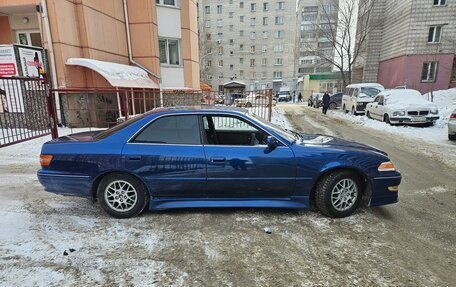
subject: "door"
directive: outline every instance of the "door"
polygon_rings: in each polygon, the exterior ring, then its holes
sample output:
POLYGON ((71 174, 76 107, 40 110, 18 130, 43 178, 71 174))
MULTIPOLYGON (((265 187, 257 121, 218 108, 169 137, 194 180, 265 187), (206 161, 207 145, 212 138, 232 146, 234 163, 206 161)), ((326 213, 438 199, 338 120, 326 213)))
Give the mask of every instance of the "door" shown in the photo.
POLYGON ((239 117, 227 115, 203 115, 202 119, 204 146, 207 164, 207 185, 208 197, 229 198, 272 198, 292 196, 295 188, 296 166, 296 160, 293 153, 289 147, 282 145, 272 149, 265 145, 265 141, 268 135, 265 131, 249 121, 239 117))
POLYGON ((197 115, 171 115, 158 118, 148 125, 124 147, 123 152, 124 165, 126 169, 139 176, 145 181, 153 197, 205 197, 206 169, 206 161, 200 135, 199 121, 197 115))

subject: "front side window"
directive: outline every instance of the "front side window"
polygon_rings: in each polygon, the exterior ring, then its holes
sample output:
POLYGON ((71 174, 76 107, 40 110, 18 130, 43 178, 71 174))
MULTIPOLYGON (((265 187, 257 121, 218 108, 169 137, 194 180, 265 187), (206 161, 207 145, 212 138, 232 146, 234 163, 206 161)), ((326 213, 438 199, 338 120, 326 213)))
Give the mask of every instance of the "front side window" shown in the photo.
POLYGON ((246 146, 262 145, 266 144, 267 133, 257 128, 251 124, 239 118, 230 116, 203 116, 203 122, 204 130, 206 137, 206 144, 211 145, 223 145, 246 146))
POLYGON ((430 43, 438 43, 440 42, 442 26, 432 26, 429 28, 428 41, 430 43))
POLYGON ((424 62, 423 65, 421 80, 423 82, 434 82, 436 78, 438 62, 434 62, 436 61, 432 62, 424 62))
POLYGON ((160 38, 159 43, 160 63, 164 64, 173 65, 180 65, 180 55, 179 42, 178 40, 168 39, 161 39, 160 38))
POLYGON ((178 116, 168 116, 160 118, 154 121, 148 126, 138 135, 134 138, 133 142, 138 143, 172 144, 186 144, 197 145, 201 144, 200 134, 199 131, 198 116, 194 115, 180 115, 178 116))

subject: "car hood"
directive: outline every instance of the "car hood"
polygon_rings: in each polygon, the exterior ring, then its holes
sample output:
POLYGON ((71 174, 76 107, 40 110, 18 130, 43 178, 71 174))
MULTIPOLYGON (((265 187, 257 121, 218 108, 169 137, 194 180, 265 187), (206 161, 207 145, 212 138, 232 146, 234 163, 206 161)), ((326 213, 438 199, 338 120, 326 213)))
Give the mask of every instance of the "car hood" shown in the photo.
POLYGON ((301 134, 302 140, 296 143, 297 145, 306 146, 314 146, 327 148, 344 149, 355 149, 363 151, 367 151, 381 154, 387 157, 387 153, 374 147, 364 144, 353 141, 346 140, 326 135, 316 134, 301 134))

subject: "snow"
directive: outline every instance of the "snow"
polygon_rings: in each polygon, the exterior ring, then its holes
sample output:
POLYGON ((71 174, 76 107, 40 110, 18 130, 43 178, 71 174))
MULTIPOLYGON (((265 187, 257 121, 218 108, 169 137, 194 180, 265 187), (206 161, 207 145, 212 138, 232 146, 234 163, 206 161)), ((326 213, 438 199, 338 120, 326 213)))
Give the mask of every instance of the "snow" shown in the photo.
POLYGON ((391 90, 380 93, 379 95, 385 95, 385 104, 388 108, 397 109, 403 109, 426 108, 436 108, 435 104, 430 102, 417 91, 410 89, 397 89, 395 90, 391 90))

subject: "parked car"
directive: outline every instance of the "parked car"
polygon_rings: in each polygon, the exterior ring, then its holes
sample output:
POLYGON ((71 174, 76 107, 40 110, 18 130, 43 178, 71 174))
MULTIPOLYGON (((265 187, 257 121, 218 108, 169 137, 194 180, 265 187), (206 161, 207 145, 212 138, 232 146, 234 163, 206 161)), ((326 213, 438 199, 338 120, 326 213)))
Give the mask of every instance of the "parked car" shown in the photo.
POLYGON ((224 97, 224 104, 227 105, 231 105, 235 104, 235 100, 240 98, 244 98, 245 96, 244 94, 238 93, 231 93, 224 97))
POLYGON ((336 93, 330 97, 329 109, 331 109, 333 110, 337 108, 342 106, 342 97, 344 93, 336 93))
POLYGON ((41 168, 38 172, 38 179, 47 192, 84 197, 99 201, 101 207, 110 215, 117 218, 127 218, 139 215, 143 210, 152 209, 157 210, 179 208, 218 207, 309 208, 312 199, 323 214, 332 217, 343 217, 352 214, 359 206, 363 197, 370 206, 378 206, 397 202, 401 174, 397 171, 385 152, 370 146, 327 136, 302 134, 286 130, 248 112, 244 109, 213 106, 197 108, 165 108, 152 110, 107 130, 78 133, 58 138, 44 144, 40 156, 41 168))
POLYGON ((384 90, 384 88, 382 85, 375 83, 365 83, 361 84, 352 84, 347 86, 344 93, 342 97, 342 108, 345 113, 350 111, 354 115, 360 114, 364 114, 365 112, 366 105, 374 100, 375 96, 380 92, 384 90))
POLYGON ((291 97, 290 91, 279 91, 278 94, 277 101, 280 102, 288 102, 292 100, 292 95, 291 97))
POLYGON ((321 107, 322 103, 323 95, 325 94, 321 93, 312 93, 308 100, 308 106, 315 107, 313 108, 317 108, 321 107))
POLYGON ((450 116, 448 124, 448 136, 449 140, 456 140, 456 109, 455 109, 450 116))
MULTIPOLYGON (((269 106, 269 97, 263 94, 257 94, 251 93, 247 96, 248 97, 235 99, 235 106, 238 107, 245 107, 264 106, 269 106)), ((277 101, 274 97, 272 100, 272 105, 276 104, 277 101)))
POLYGON ((390 124, 408 124, 412 125, 417 124, 426 124, 431 125, 439 118, 437 106, 434 104, 426 100, 418 91, 410 89, 398 89, 394 90, 388 90, 381 92, 377 95, 372 103, 367 104, 366 109, 366 113, 367 117, 383 121, 390 124))

